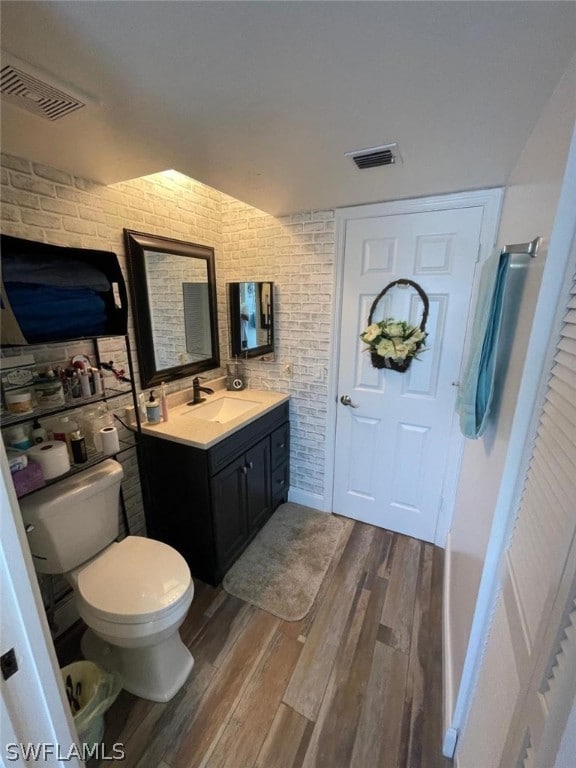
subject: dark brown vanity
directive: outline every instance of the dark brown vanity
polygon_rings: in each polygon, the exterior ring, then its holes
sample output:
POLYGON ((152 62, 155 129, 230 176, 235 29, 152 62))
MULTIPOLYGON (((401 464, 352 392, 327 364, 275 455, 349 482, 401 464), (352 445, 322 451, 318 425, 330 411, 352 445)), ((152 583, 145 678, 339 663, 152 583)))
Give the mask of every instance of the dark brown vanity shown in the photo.
MULTIPOLYGON (((208 398, 188 397, 189 403, 176 405, 165 424, 143 424, 139 460, 148 536, 171 545, 185 557, 194 576, 210 584, 216 585, 278 506, 287 499, 289 483, 289 424, 287 396, 275 392, 251 390, 229 392, 207 388, 208 398)), ((124 234, 134 316, 141 386, 147 388, 220 368, 216 294, 215 253, 212 247, 125 229, 124 234)), ((274 286, 272 282, 229 283, 231 357, 273 359, 274 350, 274 286)))
POLYGON ((149 434, 142 435, 142 474, 148 535, 172 546, 186 558, 193 576, 216 586, 279 504, 287 500, 289 481, 289 405, 284 402, 209 448, 204 449, 149 434))

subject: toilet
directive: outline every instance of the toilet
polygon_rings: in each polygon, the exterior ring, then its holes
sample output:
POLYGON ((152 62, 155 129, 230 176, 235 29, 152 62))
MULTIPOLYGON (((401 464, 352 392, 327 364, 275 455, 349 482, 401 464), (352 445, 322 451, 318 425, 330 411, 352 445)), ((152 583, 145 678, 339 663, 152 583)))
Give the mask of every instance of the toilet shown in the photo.
POLYGON ((117 543, 119 494, 123 471, 119 462, 109 459, 20 500, 20 504, 35 567, 39 574, 63 574, 73 587, 78 610, 88 629, 82 638, 81 647, 86 658, 119 675, 126 690, 142 698, 163 703, 170 700, 186 681, 195 661, 180 637, 179 630, 193 599, 194 587, 189 568, 182 556, 166 544, 139 536, 129 536, 117 543))

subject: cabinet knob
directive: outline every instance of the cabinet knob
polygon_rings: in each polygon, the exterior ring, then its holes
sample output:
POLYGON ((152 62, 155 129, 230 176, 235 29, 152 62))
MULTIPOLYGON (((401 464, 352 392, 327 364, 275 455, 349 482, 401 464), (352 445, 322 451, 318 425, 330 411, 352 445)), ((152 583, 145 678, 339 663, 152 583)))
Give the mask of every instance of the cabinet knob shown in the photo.
POLYGON ((285 443, 283 441, 282 443, 278 443, 277 446, 278 448, 283 449, 285 447, 285 443))
POLYGON ((282 480, 278 480, 277 482, 280 487, 284 486, 285 482, 285 481, 283 478, 282 480))
POLYGON ((247 463, 246 468, 251 470, 253 467, 254 466, 252 461, 251 461, 247 463))
POLYGON ((239 468, 239 471, 244 475, 246 475, 248 471, 248 468, 245 466, 243 466, 239 468))

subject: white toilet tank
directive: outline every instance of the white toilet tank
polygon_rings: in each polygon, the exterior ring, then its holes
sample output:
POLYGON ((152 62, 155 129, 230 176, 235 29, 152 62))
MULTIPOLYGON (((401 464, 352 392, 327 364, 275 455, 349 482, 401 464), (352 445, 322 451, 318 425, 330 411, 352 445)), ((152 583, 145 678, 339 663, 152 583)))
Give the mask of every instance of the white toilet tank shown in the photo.
POLYGON ((69 571, 90 559, 118 537, 118 511, 120 486, 123 475, 122 465, 113 460, 108 460, 19 500, 25 526, 28 530, 28 539, 36 570, 40 573, 61 574, 69 571))

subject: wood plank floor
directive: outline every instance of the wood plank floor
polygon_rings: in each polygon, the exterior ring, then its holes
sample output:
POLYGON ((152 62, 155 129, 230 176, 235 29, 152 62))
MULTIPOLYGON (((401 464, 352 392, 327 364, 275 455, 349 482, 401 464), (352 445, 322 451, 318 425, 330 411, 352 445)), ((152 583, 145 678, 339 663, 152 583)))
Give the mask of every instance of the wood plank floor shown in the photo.
POLYGON ((440 768, 451 765, 441 757, 441 600, 443 551, 430 545, 344 518, 344 534, 310 615, 298 622, 287 623, 217 589, 197 582, 194 601, 181 632, 196 661, 188 682, 171 702, 156 705, 123 692, 106 716, 107 755, 115 741, 124 743, 126 768, 440 768))

